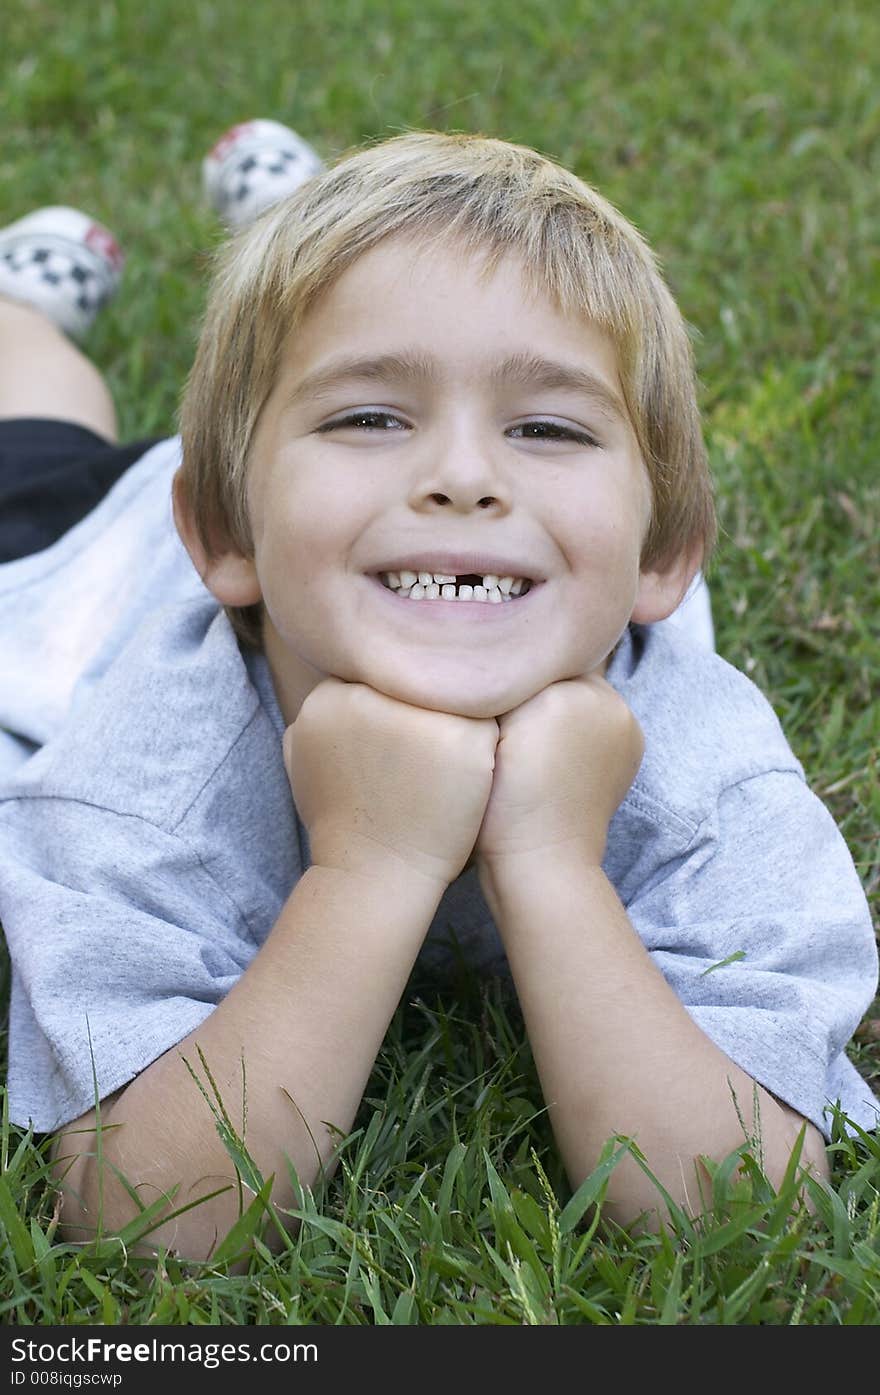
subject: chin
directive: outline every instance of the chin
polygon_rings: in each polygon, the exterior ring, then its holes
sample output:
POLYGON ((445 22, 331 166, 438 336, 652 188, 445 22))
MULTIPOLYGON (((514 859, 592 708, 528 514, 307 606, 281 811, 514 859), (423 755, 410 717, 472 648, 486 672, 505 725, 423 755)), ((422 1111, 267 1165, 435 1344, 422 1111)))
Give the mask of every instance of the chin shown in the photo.
POLYGON ((459 716, 475 719, 488 719, 497 717, 519 705, 515 700, 477 699, 449 701, 445 702, 433 698, 416 702, 415 705, 431 710, 440 711, 459 716))
POLYGON ((483 685, 483 691, 461 693, 460 686, 444 691, 441 685, 433 685, 429 691, 423 682, 397 682, 371 684, 388 696, 417 707, 475 719, 492 719, 511 711, 531 698, 547 684, 543 683, 537 688, 533 684, 511 684, 493 689, 489 684, 483 685))

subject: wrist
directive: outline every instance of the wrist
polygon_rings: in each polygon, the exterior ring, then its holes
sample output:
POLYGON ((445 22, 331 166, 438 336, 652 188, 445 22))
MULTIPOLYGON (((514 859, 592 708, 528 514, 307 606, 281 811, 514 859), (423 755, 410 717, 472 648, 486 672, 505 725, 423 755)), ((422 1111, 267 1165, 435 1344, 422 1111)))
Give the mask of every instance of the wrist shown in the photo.
POLYGON ((349 825, 326 821, 309 830, 309 845, 312 865, 321 866, 361 876, 367 880, 377 880, 390 887, 403 883, 415 887, 423 884, 430 888, 436 887, 440 896, 455 878, 456 872, 448 867, 446 858, 420 848, 415 840, 409 845, 405 840, 386 841, 349 825))
POLYGON ((477 868, 481 889, 489 904, 512 894, 520 895, 552 885, 569 885, 574 877, 605 876, 602 866, 603 848, 590 847, 578 839, 570 842, 477 859, 477 868))
POLYGON ((396 904, 402 899, 408 902, 430 903, 436 908, 448 885, 442 876, 435 876, 416 868, 395 856, 388 857, 374 856, 371 866, 360 866, 345 859, 322 858, 311 862, 303 876, 311 884, 319 882, 323 885, 349 889, 354 894, 370 898, 376 893, 387 900, 392 896, 396 904))

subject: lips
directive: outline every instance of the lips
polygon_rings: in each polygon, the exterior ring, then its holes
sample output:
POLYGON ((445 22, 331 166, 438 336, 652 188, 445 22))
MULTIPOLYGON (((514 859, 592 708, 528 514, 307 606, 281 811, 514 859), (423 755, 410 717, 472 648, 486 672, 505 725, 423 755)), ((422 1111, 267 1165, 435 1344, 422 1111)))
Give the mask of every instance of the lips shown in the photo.
POLYGON ((372 575, 406 572, 411 572, 417 576, 421 573, 448 575, 459 577, 470 575, 520 578, 535 582, 545 581, 544 570, 521 555, 470 551, 457 552, 445 551, 400 554, 384 560, 379 564, 369 569, 372 575))

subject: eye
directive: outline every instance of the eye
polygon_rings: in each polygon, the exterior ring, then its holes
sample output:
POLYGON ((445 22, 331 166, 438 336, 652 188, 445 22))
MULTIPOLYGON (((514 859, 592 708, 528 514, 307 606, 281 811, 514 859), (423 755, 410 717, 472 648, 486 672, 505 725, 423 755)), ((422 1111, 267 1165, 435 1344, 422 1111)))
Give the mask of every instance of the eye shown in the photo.
POLYGON ((541 442, 561 442, 570 441, 588 447, 600 447, 600 442, 590 433, 553 420, 541 419, 532 419, 509 428, 508 435, 518 439, 541 442))
POLYGON ((328 433, 336 430, 349 429, 357 431, 372 432, 396 431, 408 429, 407 425, 398 417, 389 412, 378 409, 361 409, 324 423, 316 429, 320 433, 328 433))

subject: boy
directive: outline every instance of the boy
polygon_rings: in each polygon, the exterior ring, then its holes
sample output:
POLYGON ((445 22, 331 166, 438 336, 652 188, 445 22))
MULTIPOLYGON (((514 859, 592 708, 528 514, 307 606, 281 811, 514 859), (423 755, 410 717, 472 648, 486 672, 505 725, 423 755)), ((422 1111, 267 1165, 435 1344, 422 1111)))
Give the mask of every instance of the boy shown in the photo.
MULTIPOLYGON (((182 411, 182 466, 174 442, 160 444, 122 478, 105 503, 49 550, 6 567, 6 606, 59 637, 62 682, 28 726, 4 719, 34 753, 6 778, 0 810, 0 912, 14 963, 9 1084, 14 1119, 63 1134, 57 1149, 70 1236, 124 1224, 134 1211, 119 1172, 149 1201, 178 1182, 177 1204, 220 1191, 155 1234, 185 1255, 204 1257, 238 1214, 232 1167, 190 1074, 202 1052, 235 1123, 246 1069, 248 1148, 282 1206, 292 1200, 286 1158, 309 1183, 352 1121, 379 1047, 417 957, 440 973, 449 934, 474 966, 512 973, 562 1159, 576 1187, 612 1133, 631 1135, 677 1202, 700 1209, 699 1155, 721 1158, 758 1130, 767 1174, 779 1181, 802 1129, 804 1163, 824 1178, 829 1100, 870 1129, 880 1107, 842 1051, 877 987, 877 954, 865 899, 841 835, 810 791, 767 703, 743 676, 666 625, 711 549, 714 521, 687 338, 680 316, 638 233, 594 191, 530 150, 478 138, 413 133, 346 158, 243 231, 223 253, 182 411), (103 1170, 96 1159, 93 1060, 101 1106, 103 1170), (175 521, 185 554, 168 523, 170 473, 175 521)), ((624 1223, 657 1211, 657 1192, 629 1157, 611 1176, 608 1211, 624 1223)))

